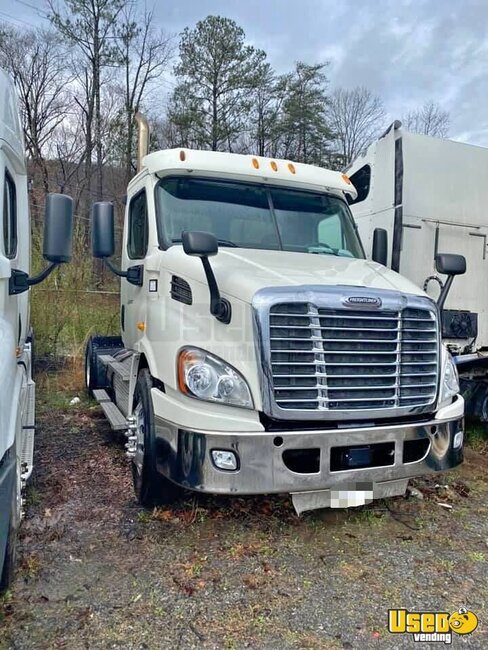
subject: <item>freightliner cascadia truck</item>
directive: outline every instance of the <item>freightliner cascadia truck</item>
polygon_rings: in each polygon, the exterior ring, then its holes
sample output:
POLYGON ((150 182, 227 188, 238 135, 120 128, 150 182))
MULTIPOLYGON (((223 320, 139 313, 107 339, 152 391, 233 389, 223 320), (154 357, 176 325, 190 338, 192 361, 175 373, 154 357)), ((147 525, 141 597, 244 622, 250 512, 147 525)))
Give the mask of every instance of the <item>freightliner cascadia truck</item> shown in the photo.
MULTIPOLYGON (((128 186, 120 269, 114 262, 114 210, 111 202, 95 203, 92 215, 92 252, 121 277, 120 337, 90 338, 86 350, 86 387, 100 403, 113 428, 125 431, 136 496, 143 506, 173 502, 184 490, 231 495, 290 493, 297 513, 317 508, 359 505, 373 498, 405 494, 409 477, 450 469, 463 461, 463 404, 453 359, 441 342, 439 307, 420 287, 386 267, 387 233, 382 228, 375 231, 371 261, 367 259, 346 198, 358 195, 346 175, 313 166, 257 156, 183 149, 165 150, 147 154, 148 124, 140 115, 139 171, 128 186)), ((466 270, 463 257, 438 253, 437 264, 450 279, 466 270)))
POLYGON ((33 380, 33 338, 29 316, 29 287, 43 280, 59 263, 68 262, 71 256, 72 201, 69 197, 58 194, 47 195, 44 240, 44 258, 50 263, 38 276, 29 276, 30 262, 30 239, 31 229, 29 216, 27 172, 24 157, 24 142, 14 87, 8 76, 0 69, 0 175, 3 188, 0 195, 0 444, 0 592, 8 588, 14 573, 17 530, 23 514, 22 502, 25 485, 32 472, 35 425, 35 384, 33 380))

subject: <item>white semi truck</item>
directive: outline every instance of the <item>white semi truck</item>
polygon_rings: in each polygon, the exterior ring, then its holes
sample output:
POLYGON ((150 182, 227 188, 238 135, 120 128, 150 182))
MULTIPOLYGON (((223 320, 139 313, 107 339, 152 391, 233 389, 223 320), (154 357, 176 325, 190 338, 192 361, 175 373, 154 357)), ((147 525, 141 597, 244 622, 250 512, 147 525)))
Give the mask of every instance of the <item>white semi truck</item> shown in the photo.
POLYGON ((410 133, 401 129, 401 123, 396 121, 389 129, 349 166, 347 171, 359 194, 349 202, 365 248, 371 250, 375 228, 387 230, 390 243, 387 262, 390 267, 409 279, 439 301, 441 309, 442 337, 453 355, 460 375, 462 392, 466 402, 466 414, 488 422, 488 292, 485 287, 488 270, 488 149, 459 142, 410 133), (468 271, 450 287, 450 281, 435 262, 439 251, 464 255, 468 271))
MULTIPOLYGON (((323 507, 357 505, 377 497, 404 494, 410 477, 451 468, 463 461, 463 403, 452 358, 440 341, 439 306, 411 281, 384 267, 387 243, 385 230, 376 230, 373 261, 367 260, 345 197, 357 195, 347 176, 308 165, 247 155, 179 149, 147 154, 147 123, 140 117, 140 170, 128 187, 120 271, 109 261, 114 252, 114 219, 112 203, 95 203, 92 218, 93 253, 121 277, 121 339, 96 337, 88 342, 86 353, 86 384, 116 429, 126 430, 136 495, 143 505, 172 502, 183 490, 234 495, 289 492, 297 512, 323 507)), ((438 262, 449 275, 462 273, 463 258, 439 255, 438 262)))
POLYGON ((44 240, 44 257, 49 263, 45 270, 35 277, 29 276, 30 260, 30 228, 27 175, 24 157, 24 144, 14 88, 8 76, 0 69, 0 176, 3 189, 0 193, 0 432, 0 591, 4 591, 11 583, 15 561, 16 535, 22 515, 22 496, 25 484, 32 472, 35 424, 35 384, 33 380, 33 341, 29 315, 29 287, 43 280, 60 262, 68 262, 71 256, 72 202, 69 197, 58 194, 47 195, 44 240))

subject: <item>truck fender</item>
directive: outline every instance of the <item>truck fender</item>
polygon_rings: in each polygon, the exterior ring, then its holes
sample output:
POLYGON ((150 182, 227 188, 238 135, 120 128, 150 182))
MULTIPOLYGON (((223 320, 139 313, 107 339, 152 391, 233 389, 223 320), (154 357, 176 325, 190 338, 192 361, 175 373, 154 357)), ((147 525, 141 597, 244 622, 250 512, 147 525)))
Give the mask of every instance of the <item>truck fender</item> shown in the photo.
POLYGON ((138 347, 139 356, 138 361, 138 369, 147 366, 149 370, 151 377, 158 379, 154 372, 157 365, 155 359, 152 347, 147 339, 143 339, 140 343, 138 347))

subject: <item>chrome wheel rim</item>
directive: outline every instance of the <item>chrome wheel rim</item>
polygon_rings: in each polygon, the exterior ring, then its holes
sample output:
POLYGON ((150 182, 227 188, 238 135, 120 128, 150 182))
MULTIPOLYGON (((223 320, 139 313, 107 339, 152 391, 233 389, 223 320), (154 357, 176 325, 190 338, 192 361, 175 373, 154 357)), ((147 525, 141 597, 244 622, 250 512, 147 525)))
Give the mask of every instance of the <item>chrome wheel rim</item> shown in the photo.
POLYGON ((86 387, 88 388, 90 387, 91 375, 90 361, 88 355, 86 356, 85 365, 85 377, 86 387))
POLYGON ((136 449, 133 461, 136 469, 139 475, 142 475, 144 456, 144 443, 145 425, 144 410, 141 402, 139 402, 134 410, 133 414, 135 421, 136 449))

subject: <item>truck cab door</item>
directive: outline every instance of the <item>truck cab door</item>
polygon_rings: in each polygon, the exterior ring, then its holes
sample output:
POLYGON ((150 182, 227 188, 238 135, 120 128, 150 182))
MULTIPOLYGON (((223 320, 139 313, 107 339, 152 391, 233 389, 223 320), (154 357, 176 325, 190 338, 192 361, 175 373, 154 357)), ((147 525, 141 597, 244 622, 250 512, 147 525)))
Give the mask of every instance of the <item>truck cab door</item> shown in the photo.
MULTIPOLYGON (((143 266, 147 252, 149 232, 147 200, 146 189, 143 188, 131 197, 128 207, 128 211, 126 223, 126 231, 125 246, 122 253, 122 267, 125 271, 136 266, 143 266)), ((143 330, 139 328, 141 323, 145 323, 146 315, 146 305, 144 288, 131 283, 125 278, 121 279, 121 323, 124 345, 130 349, 135 349, 138 341, 143 336, 143 330)))
MULTIPOLYGON (((0 230, 1 234, 0 251, 0 283, 1 287, 0 312, 11 328, 17 345, 21 342, 22 335, 25 335, 27 315, 27 296, 9 295, 9 280, 13 270, 22 267, 22 252, 19 240, 18 199, 14 172, 10 172, 7 166, 3 164, 0 190, 2 194, 1 207, 1 216, 2 224, 0 230)), ((28 268, 22 270, 29 271, 28 268)))

